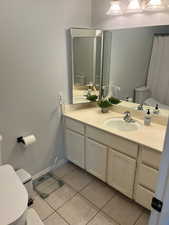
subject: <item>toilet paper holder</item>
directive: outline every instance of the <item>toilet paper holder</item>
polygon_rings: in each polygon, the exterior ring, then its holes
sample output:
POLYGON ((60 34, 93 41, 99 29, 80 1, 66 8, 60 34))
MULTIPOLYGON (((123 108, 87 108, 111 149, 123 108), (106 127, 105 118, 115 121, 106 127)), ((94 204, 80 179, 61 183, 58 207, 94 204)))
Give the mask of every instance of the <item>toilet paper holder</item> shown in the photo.
POLYGON ((17 138, 17 143, 20 143, 25 144, 25 142, 23 138, 23 136, 21 136, 17 138))
POLYGON ((17 143, 22 143, 25 147, 29 147, 27 146, 34 144, 36 142, 36 138, 34 134, 30 134, 32 135, 25 136, 21 136, 17 138, 17 143))

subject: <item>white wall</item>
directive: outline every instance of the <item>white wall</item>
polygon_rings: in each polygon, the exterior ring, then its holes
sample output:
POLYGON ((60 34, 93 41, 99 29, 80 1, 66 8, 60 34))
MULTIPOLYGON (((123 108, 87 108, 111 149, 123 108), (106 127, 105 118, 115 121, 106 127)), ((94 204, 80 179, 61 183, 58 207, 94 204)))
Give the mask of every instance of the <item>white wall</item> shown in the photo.
MULTIPOLYGON (((108 10, 110 6, 110 0, 92 0, 92 23, 93 27, 108 29, 124 27, 131 27, 142 26, 161 25, 165 25, 169 24, 169 11, 167 12, 156 13, 154 14, 148 13, 140 14, 136 14, 125 16, 117 16, 113 17, 111 16, 107 16, 106 13, 108 10)), ((122 0, 125 6, 128 1, 126 0, 122 0)))
POLYGON ((18 0, 12 1, 10 0, 0 1, 0 98, 0 133, 4 136, 3 149, 3 157, 4 161, 12 164, 15 168, 22 167, 26 169, 31 173, 34 174, 46 168, 53 163, 55 156, 63 157, 63 131, 59 114, 56 97, 59 92, 63 92, 67 102, 68 98, 68 77, 67 68, 66 39, 65 30, 70 27, 89 27, 91 23, 91 4, 90 0, 28 0, 18 0), (37 143, 28 148, 27 150, 23 150, 16 142, 16 137, 20 135, 28 134, 33 132, 37 137, 37 143))

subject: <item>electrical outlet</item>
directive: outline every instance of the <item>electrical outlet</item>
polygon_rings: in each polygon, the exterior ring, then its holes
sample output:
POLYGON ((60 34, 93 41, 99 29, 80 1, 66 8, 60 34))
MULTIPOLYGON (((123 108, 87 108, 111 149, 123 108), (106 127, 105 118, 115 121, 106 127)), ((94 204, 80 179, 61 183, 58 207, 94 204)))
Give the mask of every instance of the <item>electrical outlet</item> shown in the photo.
POLYGON ((64 104, 64 99, 63 94, 64 93, 60 92, 58 94, 58 100, 60 105, 63 104, 64 104))

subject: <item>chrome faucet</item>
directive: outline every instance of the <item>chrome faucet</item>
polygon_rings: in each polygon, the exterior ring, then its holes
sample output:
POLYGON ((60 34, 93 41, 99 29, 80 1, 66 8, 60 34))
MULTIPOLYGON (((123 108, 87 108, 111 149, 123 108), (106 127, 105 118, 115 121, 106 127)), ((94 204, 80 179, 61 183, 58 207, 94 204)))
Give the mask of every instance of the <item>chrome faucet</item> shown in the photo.
POLYGON ((127 111, 123 113, 125 114, 125 115, 123 119, 124 119, 124 121, 128 123, 135 122, 135 120, 133 120, 131 116, 131 112, 129 111, 127 111))

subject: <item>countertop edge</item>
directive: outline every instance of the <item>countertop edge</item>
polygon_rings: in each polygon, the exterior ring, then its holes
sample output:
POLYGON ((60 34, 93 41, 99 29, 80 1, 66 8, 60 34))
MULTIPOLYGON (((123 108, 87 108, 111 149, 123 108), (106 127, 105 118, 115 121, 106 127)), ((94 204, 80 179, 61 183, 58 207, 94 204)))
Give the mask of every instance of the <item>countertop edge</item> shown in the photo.
POLYGON ((147 145, 144 143, 138 142, 129 138, 127 138, 121 135, 115 133, 109 130, 109 131, 105 129, 103 128, 105 127, 101 128, 100 126, 94 125, 90 123, 88 123, 85 121, 75 118, 73 118, 73 117, 69 115, 63 114, 63 117, 66 117, 79 122, 84 124, 95 128, 101 130, 105 132, 116 136, 124 139, 134 143, 137 144, 138 144, 151 149, 157 152, 158 152, 162 153, 164 149, 162 149, 158 148, 158 149, 153 147, 149 145, 147 145))

